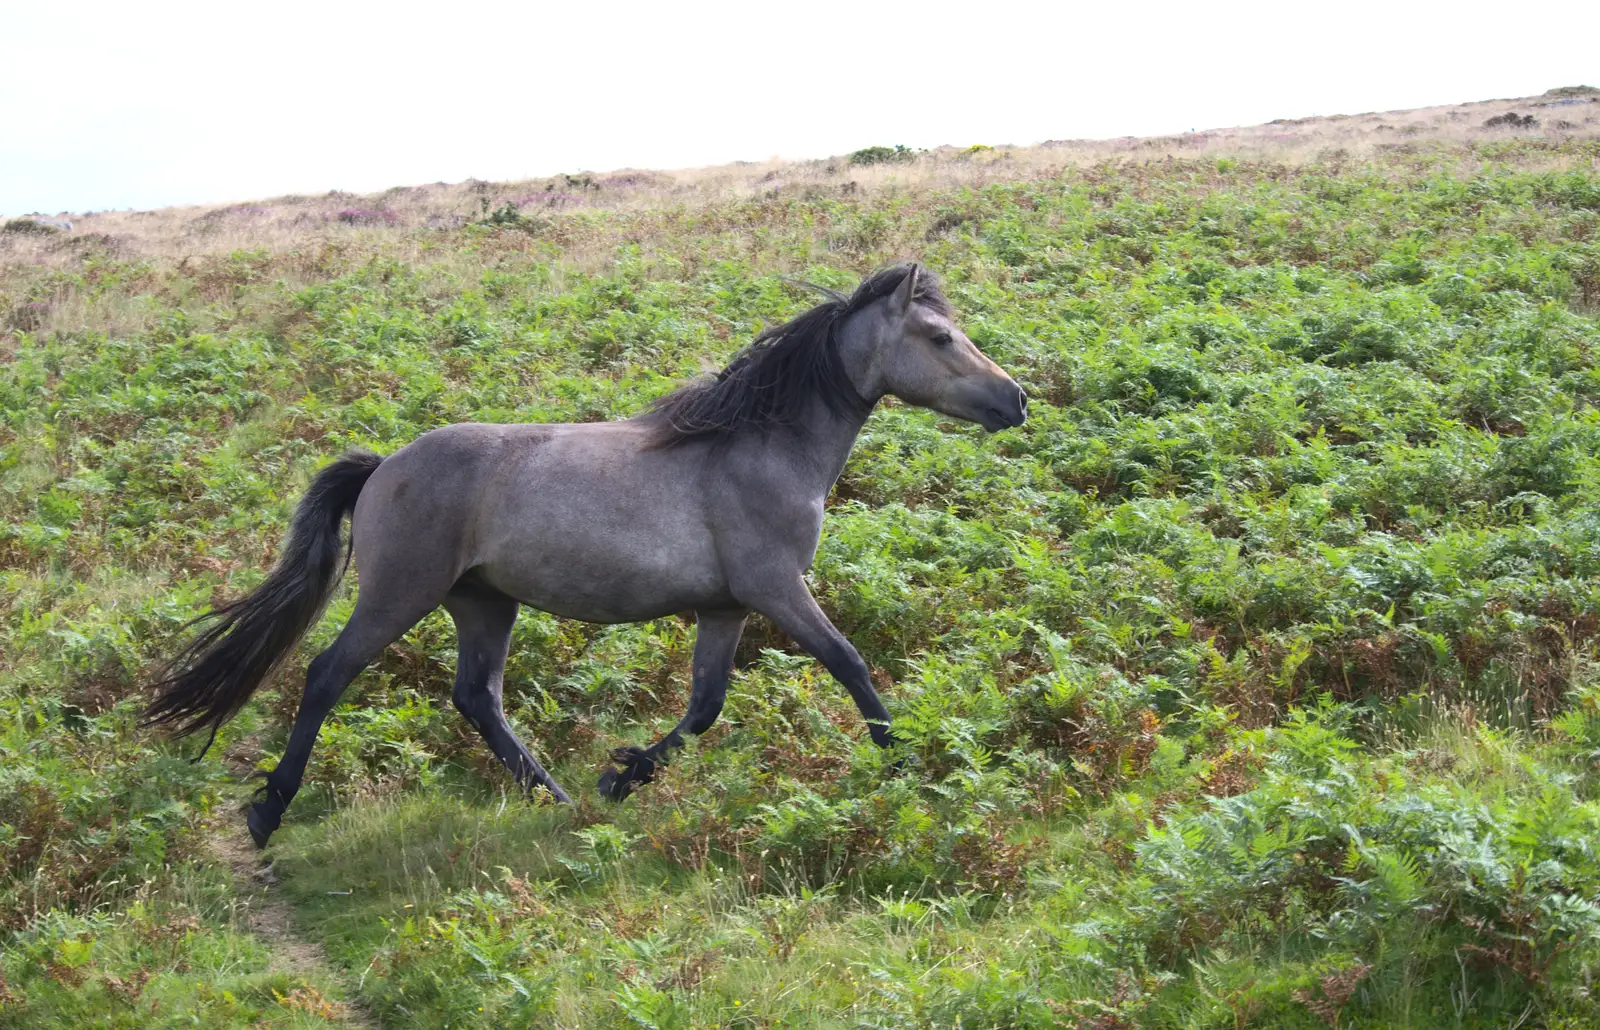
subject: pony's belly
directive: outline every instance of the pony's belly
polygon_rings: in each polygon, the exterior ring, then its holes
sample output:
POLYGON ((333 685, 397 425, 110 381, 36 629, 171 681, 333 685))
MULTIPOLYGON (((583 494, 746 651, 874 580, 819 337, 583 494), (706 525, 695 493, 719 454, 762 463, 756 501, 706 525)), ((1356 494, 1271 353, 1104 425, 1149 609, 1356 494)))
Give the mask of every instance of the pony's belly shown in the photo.
POLYGON ((535 563, 519 562, 480 566, 475 573, 487 583, 531 607, 563 617, 600 624, 643 621, 690 610, 727 608, 735 604, 725 582, 707 563, 686 555, 677 560, 647 565, 618 561, 587 561, 555 558, 535 563))
POLYGON ((485 510, 475 518, 475 568, 496 588, 530 606, 569 618, 608 623, 645 620, 692 609, 730 603, 713 531, 705 515, 706 499, 692 455, 639 449, 637 434, 624 423, 604 423, 593 426, 558 427, 549 439, 539 441, 499 467, 485 510))

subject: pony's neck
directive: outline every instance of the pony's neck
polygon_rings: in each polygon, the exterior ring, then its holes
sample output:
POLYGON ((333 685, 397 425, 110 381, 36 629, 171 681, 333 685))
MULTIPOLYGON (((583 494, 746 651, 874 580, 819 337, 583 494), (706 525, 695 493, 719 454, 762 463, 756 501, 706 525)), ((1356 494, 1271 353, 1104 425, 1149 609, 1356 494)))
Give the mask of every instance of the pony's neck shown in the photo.
POLYGON ((796 433, 788 434, 791 452, 795 457, 795 472, 808 492, 819 498, 825 498, 841 474, 855 443, 875 405, 872 401, 857 412, 842 415, 832 410, 820 397, 811 403, 796 433))
POLYGON ((882 393, 877 385, 878 373, 874 359, 878 351, 878 327, 866 310, 850 316, 838 329, 838 357, 864 405, 847 405, 841 411, 820 397, 813 398, 799 427, 800 431, 795 438, 805 485, 817 498, 824 498, 842 473, 855 442, 882 393))

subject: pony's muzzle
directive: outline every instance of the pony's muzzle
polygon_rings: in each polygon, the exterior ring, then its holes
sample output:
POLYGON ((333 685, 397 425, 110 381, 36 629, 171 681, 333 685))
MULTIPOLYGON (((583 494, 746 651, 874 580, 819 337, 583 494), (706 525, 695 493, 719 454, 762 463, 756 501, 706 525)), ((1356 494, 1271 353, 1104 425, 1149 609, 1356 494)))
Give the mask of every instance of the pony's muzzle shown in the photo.
POLYGON ((1027 393, 1014 382, 1010 382, 998 391, 999 396, 988 406, 980 422, 991 432, 1020 426, 1026 421, 1027 403, 1027 393))

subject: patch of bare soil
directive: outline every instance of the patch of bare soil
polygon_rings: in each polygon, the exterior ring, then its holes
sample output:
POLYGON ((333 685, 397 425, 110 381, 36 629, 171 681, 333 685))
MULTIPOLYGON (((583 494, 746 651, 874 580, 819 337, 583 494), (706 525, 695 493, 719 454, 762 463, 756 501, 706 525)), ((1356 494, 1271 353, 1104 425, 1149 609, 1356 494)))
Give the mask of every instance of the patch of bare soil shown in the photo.
POLYGON ((320 945, 301 937, 295 930, 289 905, 274 892, 278 882, 269 865, 263 865, 258 852, 241 824, 220 826, 208 841, 213 854, 231 870, 243 920, 250 931, 270 950, 272 970, 306 981, 305 989, 292 992, 287 1004, 320 1014, 337 1025, 381 1030, 381 1023, 357 1002, 324 999, 312 985, 316 982, 340 982, 340 977, 320 945))

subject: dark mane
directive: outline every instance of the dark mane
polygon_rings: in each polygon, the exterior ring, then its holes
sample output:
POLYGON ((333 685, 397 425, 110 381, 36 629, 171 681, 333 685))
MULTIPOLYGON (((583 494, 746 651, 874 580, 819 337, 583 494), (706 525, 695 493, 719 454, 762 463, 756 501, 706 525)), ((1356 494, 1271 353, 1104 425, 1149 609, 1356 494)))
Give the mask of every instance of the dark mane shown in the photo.
MULTIPOLYGON (((908 264, 881 269, 865 279, 849 297, 828 289, 812 286, 830 298, 782 325, 764 330, 718 374, 694 380, 655 402, 641 418, 652 425, 657 446, 668 446, 699 438, 726 436, 747 429, 762 430, 799 424, 813 398, 819 398, 840 417, 862 417, 876 399, 861 397, 848 377, 838 352, 837 330, 847 317, 896 291, 913 266, 908 264)), ((933 274, 919 266, 915 299, 948 315, 952 311, 933 274)))

